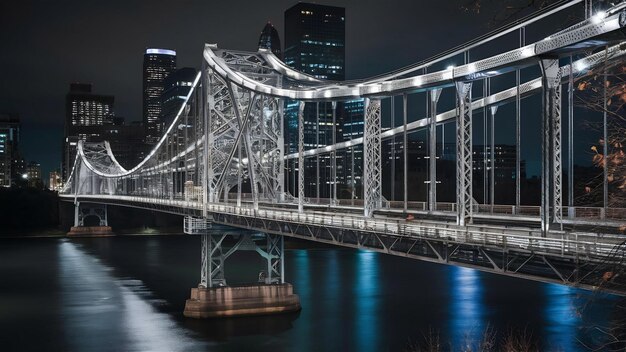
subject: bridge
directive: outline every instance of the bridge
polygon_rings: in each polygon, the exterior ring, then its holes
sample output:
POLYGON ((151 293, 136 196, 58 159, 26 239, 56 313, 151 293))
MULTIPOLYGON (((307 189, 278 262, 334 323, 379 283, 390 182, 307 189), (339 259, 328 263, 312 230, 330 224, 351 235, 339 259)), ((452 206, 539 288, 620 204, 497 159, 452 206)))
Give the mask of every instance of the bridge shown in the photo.
MULTIPOLYGON (((60 197, 75 204, 75 226, 83 225, 85 214, 94 214, 93 209, 110 205, 147 209, 184 216, 184 233, 202 235, 201 280, 187 304, 186 315, 198 317, 277 312, 299 309, 297 298, 284 280, 283 237, 287 236, 353 248, 360 248, 432 262, 464 266, 499 274, 587 288, 602 287, 623 295, 622 288, 605 277, 623 264, 624 248, 623 222, 626 218, 626 209, 604 207, 576 207, 573 203, 573 182, 563 183, 563 168, 567 164, 569 177, 574 173, 571 150, 562 150, 562 86, 567 87, 568 147, 572 149, 573 93, 575 84, 598 68, 625 62, 626 2, 621 3, 530 44, 523 41, 509 50, 484 58, 473 58, 475 49, 517 32, 523 38, 527 27, 570 9, 582 1, 571 1, 548 9, 426 61, 390 73, 363 80, 330 82, 293 70, 267 50, 248 52, 222 49, 215 45, 205 45, 201 70, 180 109, 156 145, 140 163, 128 171, 117 162, 108 143, 78 143, 76 160, 60 197), (541 205, 533 206, 520 205, 521 100, 538 94, 542 100, 541 133, 541 205), (494 204, 494 122, 499 106, 515 104, 516 164, 515 205, 494 204), (215 308, 215 302, 230 294, 239 303, 251 298, 250 287, 231 292, 224 276, 224 261, 236 250, 257 250, 268 262, 259 279, 263 297, 272 296, 276 302, 255 307, 215 308), (491 202, 478 202, 473 195, 473 113, 491 117, 490 182, 491 202), (437 131, 448 126, 455 132, 455 166, 456 200, 452 202, 437 201, 437 131), (407 146, 409 135, 421 130, 428 132, 428 200, 409 201, 410 183, 407 146), (313 147, 305 146, 305 109, 308 104, 324 104, 332 111, 331 140, 322 145, 318 139, 313 147), (346 140, 337 140, 338 105, 354 100, 363 101, 363 135, 346 140), (395 184, 389 201, 384 197, 383 184, 397 179, 384 180, 382 143, 392 145, 392 163, 402 154, 402 200, 395 200, 395 184), (351 194, 347 198, 338 193, 338 159, 351 155, 351 194), (490 78, 514 74, 515 85, 494 94, 483 88, 490 78), (289 116, 297 121, 297 145, 285 145, 285 123, 289 116), (441 91, 453 91, 456 108, 438 112, 441 91), (409 111, 413 100, 427 103, 427 116, 415 117, 409 111), (536 66, 538 76, 523 83, 520 70, 536 66), (465 64, 436 70, 448 59, 462 57, 465 64), (382 128, 382 119, 393 120, 401 114, 402 125, 382 128), (323 185, 320 178, 320 160, 331 170, 323 185), (356 174, 354 152, 362 156, 362 173, 356 174), (477 82, 482 82, 483 94, 474 98, 477 82), (354 185, 357 178, 364 182, 360 195, 354 185), (568 153, 569 163, 562 161, 564 152, 568 153), (564 204, 564 192, 568 192, 568 204, 564 204)), ((100 211, 101 217, 101 225, 106 225, 106 211, 100 211)))

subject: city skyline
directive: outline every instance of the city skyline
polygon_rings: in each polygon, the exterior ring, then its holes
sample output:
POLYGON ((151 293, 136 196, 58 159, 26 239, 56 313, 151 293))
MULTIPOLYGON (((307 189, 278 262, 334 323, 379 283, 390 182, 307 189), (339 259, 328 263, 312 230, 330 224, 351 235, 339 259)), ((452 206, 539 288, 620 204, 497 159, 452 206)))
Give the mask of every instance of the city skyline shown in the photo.
MULTIPOLYGON (((0 58, 3 67, 15 67, 8 73, 0 94, 8 98, 0 102, 0 111, 20 114, 23 128, 23 151, 27 159, 41 161, 44 174, 60 167, 64 109, 63 98, 68 83, 76 81, 92 83, 104 94, 114 95, 116 99, 115 113, 132 121, 142 120, 141 71, 144 50, 149 47, 165 47, 178 51, 178 67, 199 67, 203 43, 216 43, 220 46, 254 51, 257 44, 259 29, 270 20, 281 34, 284 28, 283 11, 294 5, 296 1, 280 1, 270 6, 250 2, 249 6, 252 10, 240 15, 242 25, 235 26, 227 21, 228 16, 218 16, 213 12, 208 11, 209 5, 195 1, 173 12, 163 3, 157 3, 150 9, 152 16, 136 16, 143 10, 141 6, 114 1, 96 7, 104 15, 93 18, 88 24, 80 20, 82 13, 93 8, 76 2, 70 2, 65 6, 55 6, 41 2, 34 5, 13 3, 0 5, 2 33, 0 37, 6 48, 16 54, 0 58), (107 14, 116 13, 120 8, 118 26, 111 28, 101 23, 107 14), (31 65, 37 52, 45 52, 45 65, 31 65), (166 16, 171 24, 167 26, 157 26, 166 16), (16 24, 17 18, 29 18, 16 24), (50 148, 41 148, 42 144, 54 146, 50 148), (34 98, 38 104, 28 104, 34 98)), ((462 12, 458 1, 433 4, 427 8, 399 1, 388 4, 362 4, 352 0, 327 2, 323 4, 346 7, 346 75, 348 79, 375 75, 407 65, 428 57, 490 30, 487 25, 496 9, 485 9, 479 14, 462 12), (436 19, 443 13, 467 30, 448 33, 436 19), (382 16, 390 11, 393 6, 395 16, 382 16)), ((576 150, 577 161, 590 163, 590 156, 585 155, 591 142, 596 142, 597 138, 584 136, 576 150)), ((233 4, 219 4, 220 12, 237 14, 237 6, 233 4)), ((537 153, 527 148, 522 151, 523 159, 537 153)), ((538 171, 538 164, 530 159, 529 170, 538 171)), ((528 143, 530 149, 535 148, 537 143, 528 143)), ((497 143, 508 143, 505 139, 497 143)))

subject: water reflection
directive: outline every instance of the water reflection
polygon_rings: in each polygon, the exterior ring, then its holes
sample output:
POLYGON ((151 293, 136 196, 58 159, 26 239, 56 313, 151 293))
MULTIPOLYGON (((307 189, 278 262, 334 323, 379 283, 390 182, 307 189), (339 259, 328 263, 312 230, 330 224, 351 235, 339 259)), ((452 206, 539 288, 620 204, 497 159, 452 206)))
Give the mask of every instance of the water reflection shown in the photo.
MULTIPOLYGON (((176 351, 188 349, 192 346, 198 347, 198 342, 190 338, 167 314, 159 313, 141 296, 124 285, 109 274, 110 269, 101 264, 99 260, 80 251, 75 245, 68 241, 64 241, 59 245, 60 259, 60 272, 59 279, 62 287, 61 298, 64 315, 63 321, 65 334, 74 351, 91 351, 110 350, 112 346, 123 346, 126 351, 155 351, 159 350, 176 351), (104 342, 93 336, 106 336, 108 343, 104 342)), ((128 283, 139 290, 145 289, 136 281, 128 283)))
POLYGON ((483 289, 480 277, 480 273, 476 270, 462 267, 450 266, 450 311, 449 322, 450 330, 449 335, 457 349, 469 345, 476 344, 482 335, 486 326, 484 319, 486 314, 483 302, 483 289))
POLYGON ((380 288, 379 265, 379 254, 368 251, 359 251, 356 258, 357 262, 356 270, 355 274, 356 282, 353 294, 353 298, 355 302, 355 326, 354 333, 356 350, 361 351, 374 351, 379 349, 379 338, 380 330, 378 318, 385 312, 381 312, 379 307, 380 301, 379 292, 380 288))
POLYGON ((577 341, 577 327, 582 322, 574 304, 574 299, 577 290, 563 285, 553 284, 544 284, 547 300, 544 313, 545 319, 550 323, 546 325, 545 333, 549 344, 548 348, 556 350, 571 351, 581 346, 577 341))
MULTIPOLYGON (((371 252, 330 248, 307 250, 288 250, 286 254, 286 277, 301 298, 303 311, 299 314, 234 319, 204 320, 187 319, 182 316, 185 301, 189 296, 189 288, 197 284, 199 269, 199 240, 191 237, 155 237, 150 239, 120 236, 115 238, 40 242, 25 241, 0 245, 0 335, 1 350, 108 350, 131 351, 143 350, 280 351, 390 351, 403 350, 409 340, 419 342, 430 327, 442 332, 441 344, 451 343, 457 352, 466 338, 478 338, 489 323, 498 328, 499 338, 510 328, 529 328, 545 350, 586 351, 576 339, 587 340, 584 327, 606 326, 617 300, 594 296, 592 309, 587 305, 580 319, 575 309, 590 302, 589 293, 556 285, 548 285, 456 267, 431 264, 371 252)), ((239 265, 242 274, 256 261, 239 265)))

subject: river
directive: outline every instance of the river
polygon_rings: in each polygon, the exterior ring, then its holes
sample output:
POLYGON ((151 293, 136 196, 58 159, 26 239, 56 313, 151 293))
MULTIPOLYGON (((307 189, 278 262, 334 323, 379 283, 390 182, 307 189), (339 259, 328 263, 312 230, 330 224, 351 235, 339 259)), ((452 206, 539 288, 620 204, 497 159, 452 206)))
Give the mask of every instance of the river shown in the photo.
MULTIPOLYGON (((492 327, 501 341, 511 331, 529 336, 547 351, 585 351, 580 341, 592 344, 600 343, 591 333, 594 327, 606 326, 615 316, 616 297, 596 294, 555 284, 547 284, 490 274, 464 268, 428 263, 371 252, 338 248, 288 249, 285 256, 286 281, 290 282, 301 299, 302 311, 296 314, 222 320, 196 320, 184 318, 181 311, 192 287, 198 284, 200 265, 200 238, 187 236, 120 236, 94 239, 16 239, 0 241, 0 346, 2 351, 392 351, 404 350, 409 343, 419 343, 429 331, 438 336, 441 343, 455 350, 479 340, 485 330, 492 327)), ((230 284, 249 282, 256 280, 261 263, 256 252, 235 253, 226 263, 226 274, 230 284)))

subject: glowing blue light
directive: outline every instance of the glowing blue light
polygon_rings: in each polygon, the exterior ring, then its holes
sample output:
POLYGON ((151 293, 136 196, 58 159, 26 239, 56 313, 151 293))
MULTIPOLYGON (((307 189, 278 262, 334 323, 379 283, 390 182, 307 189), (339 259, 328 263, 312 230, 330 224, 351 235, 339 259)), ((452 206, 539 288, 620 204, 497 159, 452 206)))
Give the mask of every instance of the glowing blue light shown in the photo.
POLYGON ((146 50, 146 54, 152 54, 167 55, 176 56, 176 51, 172 50, 164 49, 151 48, 146 50))

